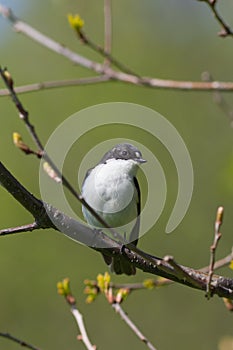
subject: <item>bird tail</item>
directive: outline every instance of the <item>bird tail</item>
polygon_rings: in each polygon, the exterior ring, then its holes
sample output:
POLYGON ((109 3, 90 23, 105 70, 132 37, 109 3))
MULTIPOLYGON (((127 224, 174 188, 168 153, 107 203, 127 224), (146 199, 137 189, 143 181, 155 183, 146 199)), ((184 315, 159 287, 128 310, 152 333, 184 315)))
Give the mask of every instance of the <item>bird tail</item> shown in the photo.
POLYGON ((136 268, 133 266, 132 266, 130 262, 125 259, 121 256, 122 257, 117 256, 119 257, 114 257, 110 266, 112 272, 114 272, 117 274, 135 275, 136 273, 136 268))
POLYGON ((126 260, 123 256, 119 256, 113 257, 113 258, 103 254, 104 259, 107 264, 110 265, 111 272, 118 274, 135 275, 136 273, 136 268, 133 266, 132 266, 130 262, 126 260))

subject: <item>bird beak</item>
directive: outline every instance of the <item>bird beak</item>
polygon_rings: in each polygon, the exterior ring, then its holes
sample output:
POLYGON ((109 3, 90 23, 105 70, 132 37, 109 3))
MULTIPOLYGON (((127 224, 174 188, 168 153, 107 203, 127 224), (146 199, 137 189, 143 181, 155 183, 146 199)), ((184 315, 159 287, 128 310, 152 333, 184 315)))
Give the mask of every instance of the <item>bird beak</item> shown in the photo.
POLYGON ((142 158, 139 158, 135 160, 138 161, 136 162, 143 164, 141 163, 145 163, 148 161, 142 158))

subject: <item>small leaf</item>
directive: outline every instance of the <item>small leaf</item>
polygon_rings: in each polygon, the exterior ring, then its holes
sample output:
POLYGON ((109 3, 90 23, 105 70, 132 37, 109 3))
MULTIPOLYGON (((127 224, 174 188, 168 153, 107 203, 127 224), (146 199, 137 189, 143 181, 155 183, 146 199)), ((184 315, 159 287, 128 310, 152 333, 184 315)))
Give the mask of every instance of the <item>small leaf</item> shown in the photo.
POLYGON ((77 14, 76 15, 68 14, 68 21, 71 27, 77 31, 78 33, 83 28, 84 24, 84 20, 77 14))
POLYGON ((230 263, 229 268, 233 270, 233 259, 230 263))
POLYGON ((22 146, 23 145, 28 148, 24 143, 22 137, 19 133, 15 132, 13 134, 13 141, 16 147, 21 148, 22 146))
POLYGON ((70 286, 70 282, 69 278, 65 278, 65 279, 62 280, 64 281, 59 281, 57 284, 57 290, 58 294, 62 295, 67 296, 71 294, 70 286))
POLYGON ((97 277, 97 285, 100 289, 102 292, 106 292, 109 288, 110 286, 110 282, 111 278, 109 273, 107 272, 106 271, 104 275, 100 274, 97 277))
POLYGON ((13 135, 13 141, 16 147, 23 151, 24 153, 29 154, 34 154, 35 152, 33 151, 24 143, 22 138, 20 134, 16 132, 14 132, 13 135))
POLYGON ((130 291, 130 290, 126 288, 122 288, 120 289, 119 289, 116 295, 115 300, 117 303, 121 303, 124 299, 125 300, 128 295, 129 295, 130 291))
POLYGON ((7 71, 6 67, 3 72, 4 77, 6 80, 8 85, 12 90, 13 88, 14 82, 9 72, 10 71, 7 71))
POLYGON ((148 289, 153 289, 154 287, 154 280, 152 279, 145 279, 143 282, 144 287, 148 289))

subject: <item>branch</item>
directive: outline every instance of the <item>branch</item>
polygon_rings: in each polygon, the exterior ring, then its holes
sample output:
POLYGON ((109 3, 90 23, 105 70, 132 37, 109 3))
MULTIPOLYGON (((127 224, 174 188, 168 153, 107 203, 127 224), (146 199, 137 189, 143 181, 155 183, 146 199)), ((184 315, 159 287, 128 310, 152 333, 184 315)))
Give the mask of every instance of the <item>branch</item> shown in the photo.
MULTIPOLYGON (((98 236, 96 238, 97 232, 93 230, 87 226, 82 224, 67 216, 61 212, 57 209, 48 204, 43 202, 32 195, 26 188, 22 186, 12 174, 8 171, 4 165, 0 161, 0 184, 33 216, 35 220, 34 229, 39 229, 52 228, 56 230, 64 233, 77 241, 82 242, 86 245, 93 240, 94 236, 96 240, 97 239, 96 243, 99 247, 106 237, 106 247, 114 247, 114 242, 111 238, 109 242, 108 237, 109 236, 101 235, 98 230, 98 236), (64 232, 60 228, 64 226, 64 232)), ((12 233, 16 233, 18 231, 16 229, 12 229, 12 233)), ((11 229, 6 229, 9 235, 11 229)), ((21 229, 19 232, 23 232, 21 229)))
MULTIPOLYGON (((99 76, 89 77, 77 79, 63 80, 52 81, 48 81, 21 86, 15 87, 14 91, 18 94, 43 90, 47 89, 51 89, 63 87, 79 86, 92 84, 96 84, 106 82, 110 80, 107 76, 103 75, 99 76)), ((0 97, 3 96, 9 96, 10 94, 9 90, 7 89, 0 89, 0 97)))
POLYGON ((156 350, 156 349, 153 345, 142 333, 138 328, 132 321, 129 317, 124 311, 119 303, 113 303, 112 306, 115 311, 119 314, 122 319, 131 329, 141 341, 145 343, 147 347, 151 350, 156 350))
MULTIPOLYGON (((135 73, 129 68, 114 57, 107 51, 105 49, 94 42, 85 34, 83 30, 79 29, 77 32, 78 36, 83 43, 85 44, 94 51, 98 53, 106 59, 117 68, 122 72, 127 73, 125 74, 133 75, 138 77, 140 76, 135 73)), ((104 69, 106 68, 110 65, 106 65, 106 61, 103 65, 104 69)))
MULTIPOLYGON (((223 96, 219 91, 214 91, 213 94, 213 100, 219 107, 228 118, 230 121, 231 126, 233 126, 233 111, 232 107, 228 104, 226 100, 223 96)), ((203 81, 213 81, 213 77, 211 75, 208 71, 206 71, 202 73, 202 77, 203 81)))
MULTIPOLYGON (((123 255, 132 265, 146 272, 161 276, 196 289, 206 290, 208 274, 190 268, 178 265, 153 256, 141 251, 132 244, 125 245, 110 238, 102 232, 94 230, 68 217, 57 209, 48 204, 44 203, 29 193, 10 173, 0 162, 0 183, 34 216, 36 225, 35 229, 44 228, 52 228, 63 233, 77 241, 87 245, 92 241, 96 244, 90 248, 100 251, 109 256, 123 255), (106 248, 100 249, 95 246, 105 246, 106 248)), ((146 83, 146 78, 140 78, 120 72, 115 71, 98 63, 93 65, 92 61, 85 59, 60 45, 49 38, 36 31, 25 23, 17 20, 15 16, 7 9, 0 5, 0 12, 3 12, 12 21, 15 28, 24 32, 39 42, 71 59, 77 59, 78 63, 96 71, 100 68, 99 74, 106 71, 108 78, 115 78, 117 77, 123 81, 124 77, 128 82, 140 84, 146 83)), ((10 76, 6 77, 6 70, 2 75, 7 85, 16 106, 21 116, 38 146, 43 151, 43 147, 37 135, 33 126, 29 121, 28 117, 28 113, 21 104, 13 88, 13 82, 10 76)), ((233 299, 233 280, 221 276, 213 275, 211 282, 211 288, 213 294, 217 294, 222 297, 233 299)), ((216 89, 222 88, 219 84, 230 84, 233 90, 233 83, 197 82, 202 87, 213 87, 216 89)), ((184 82, 187 89, 191 88, 189 84, 196 84, 192 82, 184 82)), ((46 156, 50 163, 56 172, 56 167, 46 154, 46 156)), ((75 192, 75 194, 85 206, 83 199, 75 192)), ((147 81, 148 85, 153 83, 154 79, 147 81)), ((87 207, 90 212, 93 208, 87 207)), ((16 230, 11 229, 13 234, 16 230)), ((71 192, 75 190, 71 187, 71 192)), ((94 210, 93 215, 97 215, 94 210)), ((66 178, 63 177, 63 183, 66 178)), ((175 82, 176 84, 182 82, 175 82)))
MULTIPOLYGON (((229 265, 233 259, 233 252, 230 253, 230 254, 223 258, 215 262, 214 266, 214 270, 216 270, 222 267, 229 265)), ((205 272, 209 272, 209 266, 206 267, 201 269, 201 271, 205 272)))
MULTIPOLYGON (((163 260, 142 251, 131 244, 124 246, 123 244, 112 239, 99 230, 97 231, 69 217, 49 204, 43 202, 35 197, 22 186, 4 166, 0 161, 0 184, 28 211, 33 215, 39 228, 51 228, 61 232, 76 241, 89 246, 90 248, 103 253, 109 256, 123 255, 132 265, 139 269, 152 274, 161 276, 187 286, 193 288, 205 291, 206 289, 208 274, 188 267, 180 266, 190 277, 190 281, 182 277, 177 272, 170 264, 163 260), (199 286, 191 280, 193 279, 200 282, 199 286), (89 245, 93 240, 93 246, 89 245), (100 246, 105 248, 95 248, 100 246)), ((233 299, 233 279, 220 276, 214 274, 211 281, 211 290, 213 295, 217 294, 218 296, 233 299)))
POLYGON ((4 16, 11 22, 14 29, 18 32, 20 32, 29 37, 33 40, 53 51, 67 58, 72 62, 97 73, 98 74, 103 74, 108 77, 109 80, 113 80, 140 86, 144 86, 154 88, 170 89, 174 90, 197 91, 233 91, 233 82, 223 82, 215 81, 211 82, 195 81, 182 81, 161 79, 146 77, 139 77, 136 75, 128 74, 114 70, 104 64, 90 60, 74 52, 63 45, 46 36, 24 22, 19 20, 12 12, 11 10, 0 4, 0 13, 4 16))
POLYGON ((95 350, 96 348, 96 346, 92 345, 88 337, 84 323, 82 314, 81 314, 77 308, 76 304, 71 306, 71 311, 75 319, 80 331, 81 335, 79 337, 78 335, 78 340, 82 340, 85 345, 87 349, 91 350, 95 350))
POLYGON ((26 342, 15 337, 8 333, 6 333, 0 332, 0 337, 3 337, 17 343, 22 346, 28 349, 33 350, 40 350, 40 349, 26 342))
MULTIPOLYGON (((85 200, 73 187, 70 183, 57 167, 45 150, 36 131, 34 126, 31 123, 29 119, 29 112, 25 109, 23 105, 19 99, 14 89, 14 82, 11 75, 7 70, 0 67, 0 75, 6 85, 16 109, 18 110, 20 119, 24 122, 33 140, 39 149, 40 156, 43 156, 43 158, 49 165, 53 170, 57 178, 62 179, 62 183, 79 202, 86 207, 91 214, 103 225, 103 227, 107 228, 114 238, 116 238, 121 242, 123 237, 110 227, 105 221, 85 200)), ((18 141, 22 141, 20 135, 16 133, 16 143, 18 147, 18 141)), ((24 147, 28 148, 25 144, 24 147)))
POLYGON ((135 290, 148 289, 152 289, 158 287, 160 287, 172 284, 174 282, 165 278, 159 278, 157 279, 146 279, 142 282, 136 283, 116 283, 112 282, 110 283, 110 287, 114 289, 118 289, 122 288, 131 291, 135 290))
POLYGON ((165 256, 164 261, 169 263, 173 268, 176 272, 180 278, 180 279, 184 279, 190 283, 194 285, 198 288, 202 288, 203 284, 203 282, 198 279, 194 276, 190 275, 181 265, 177 264, 172 256, 165 256))
MULTIPOLYGON (((98 274, 96 281, 85 280, 84 282, 86 286, 83 292, 88 295, 86 301, 89 304, 93 302, 96 298, 98 294, 103 294, 109 304, 115 309, 116 313, 120 314, 121 317, 124 321, 131 329, 140 340, 146 344, 148 348, 152 350, 156 350, 152 344, 142 333, 129 317, 124 311, 120 305, 127 297, 131 291, 129 289, 123 288, 118 289, 114 294, 112 286, 111 277, 107 271, 104 275, 98 274)), ((61 291, 63 292, 64 288, 61 291)))
MULTIPOLYGON (((106 53, 111 53, 112 41, 112 21, 111 4, 111 0, 104 0, 104 7, 105 31, 104 29, 105 35, 105 46, 104 48, 106 53)), ((105 65, 109 65, 110 61, 106 57, 105 61, 105 65)))
POLYGON ((220 25, 222 29, 221 30, 218 34, 218 35, 222 37, 233 36, 233 32, 229 26, 220 15, 216 8, 217 4, 217 0, 199 0, 197 1, 202 1, 206 3, 210 8, 213 14, 217 21, 220 25))
POLYGON ((54 227, 46 212, 43 202, 35 197, 20 184, 5 167, 0 161, 0 184, 30 213, 32 214, 35 219, 36 225, 38 225, 38 228, 45 228, 54 227))
MULTIPOLYGON (((146 279, 142 282, 134 283, 117 283, 111 282, 109 286, 113 289, 118 289, 122 288, 127 290, 130 291, 144 289, 152 289, 158 287, 166 286, 174 283, 173 281, 165 278, 159 278, 155 279, 146 279)), ((218 269, 229 265, 233 259, 233 252, 232 252, 225 257, 216 261, 214 265, 214 269, 215 271, 218 269)), ((198 270, 200 271, 208 273, 209 271, 209 265, 205 267, 198 270)), ((92 281, 86 280, 86 284, 90 283, 95 286, 95 281, 92 281)))
POLYGON ((21 226, 10 228, 0 230, 0 236, 2 236, 12 234, 23 232, 30 232, 39 228, 37 223, 35 221, 34 223, 21 226))
POLYGON ((87 334, 86 328, 84 322, 82 314, 79 311, 77 307, 76 300, 72 293, 71 294, 70 282, 68 278, 66 278, 62 281, 57 283, 57 287, 58 293, 59 294, 64 296, 66 301, 70 307, 71 312, 73 315, 75 319, 80 332, 80 334, 77 338, 77 339, 82 341, 85 346, 88 350, 95 350, 96 346, 91 344, 91 343, 87 334))
POLYGON ((213 243, 210 248, 210 253, 211 251, 210 257, 210 261, 208 277, 207 284, 206 295, 208 299, 212 296, 211 287, 211 282, 214 271, 215 258, 215 254, 218 244, 219 241, 221 237, 221 233, 219 231, 222 224, 223 216, 223 211, 224 211, 223 207, 219 207, 217 211, 215 225, 214 235, 214 239, 213 243))

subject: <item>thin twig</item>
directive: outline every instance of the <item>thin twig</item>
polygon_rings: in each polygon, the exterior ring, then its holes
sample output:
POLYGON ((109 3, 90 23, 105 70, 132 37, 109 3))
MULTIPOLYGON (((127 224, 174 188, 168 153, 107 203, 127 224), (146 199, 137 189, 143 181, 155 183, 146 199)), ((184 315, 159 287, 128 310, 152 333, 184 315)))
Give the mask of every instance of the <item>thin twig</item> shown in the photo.
MULTIPOLYGON (((111 53, 112 43, 112 21, 111 4, 111 0, 104 0, 104 7, 105 31, 104 30, 105 36, 105 47, 104 45, 105 53, 106 51, 109 55, 111 53)), ((110 63, 110 62, 108 58, 105 58, 105 61, 104 63, 107 67, 110 63)))
POLYGON ((97 44, 90 38, 88 36, 83 29, 84 22, 79 15, 74 16, 70 15, 68 17, 71 26, 75 31, 78 37, 82 43, 86 45, 94 51, 101 55, 105 59, 103 65, 104 68, 108 68, 112 64, 122 72, 129 74, 134 75, 139 77, 139 75, 134 72, 128 67, 117 59, 111 54, 111 37, 112 33, 111 22, 111 0, 104 0, 104 6, 105 28, 105 42, 104 47, 97 44))
POLYGON ((75 319, 80 331, 81 336, 78 336, 78 340, 81 340, 84 344, 88 350, 95 350, 96 348, 96 346, 91 344, 91 343, 88 337, 84 323, 83 316, 79 311, 77 308, 76 304, 71 306, 71 311, 75 319))
POLYGON ((149 279, 148 283, 147 280, 140 283, 116 283, 112 282, 110 283, 110 287, 114 289, 119 289, 121 288, 126 289, 130 291, 144 289, 151 289, 147 286, 151 284, 151 288, 156 287, 160 287, 168 285, 169 285, 174 282, 170 280, 165 278, 161 278, 157 279, 149 279))
POLYGON ((139 329, 129 317, 122 308, 120 304, 121 304, 129 294, 131 290, 123 288, 120 288, 115 294, 111 286, 111 279, 109 273, 106 272, 104 275, 98 275, 96 281, 86 281, 87 290, 85 292, 88 296, 89 302, 92 302, 99 293, 103 294, 108 302, 113 308, 121 317, 123 320, 130 328, 140 340, 146 344, 148 348, 152 350, 156 350, 152 344, 142 333, 139 329))
POLYGON ((217 9, 217 0, 198 0, 204 2, 205 2, 210 8, 213 14, 217 21, 220 25, 222 29, 221 30, 218 34, 218 35, 222 37, 233 36, 233 32, 229 25, 226 23, 219 13, 217 9))
MULTIPOLYGON (((230 254, 225 257, 221 259, 220 259, 214 263, 214 271, 218 269, 229 265, 233 259, 233 252, 230 253, 230 254)), ((200 271, 205 272, 209 272, 209 265, 205 267, 200 269, 200 271)))
MULTIPOLYGON (((159 287, 169 285, 174 283, 174 281, 164 278, 160 278, 158 279, 150 279, 142 282, 136 283, 116 283, 112 282, 110 283, 110 287, 114 289, 118 289, 122 288, 126 289, 130 291, 144 289, 148 289, 151 284, 151 287, 159 287)), ((229 265, 233 259, 233 252, 231 252, 231 253, 215 262, 214 267, 214 272, 218 269, 229 265)), ((204 272, 209 272, 209 265, 199 269, 199 271, 204 272)))
POLYGON ((177 264, 172 256, 165 256, 163 260, 166 262, 167 262, 174 268, 174 272, 178 274, 179 278, 189 282, 198 287, 203 287, 203 282, 191 274, 188 273, 181 265, 177 264))
POLYGON ((105 74, 109 80, 115 80, 135 85, 153 88, 193 91, 211 91, 215 90, 220 91, 233 91, 233 82, 223 82, 217 81, 211 82, 195 81, 183 81, 160 79, 148 77, 139 77, 136 75, 127 74, 123 72, 116 71, 106 66, 95 61, 90 60, 76 53, 43 34, 38 31, 24 22, 17 19, 15 15, 6 7, 0 4, 0 13, 12 22, 13 28, 17 31, 22 33, 37 42, 58 54, 62 55, 74 63, 100 74, 105 74))
POLYGON ((13 141, 16 147, 21 150, 24 154, 29 155, 34 155, 38 158, 41 159, 43 155, 43 152, 39 150, 40 151, 35 151, 28 146, 23 140, 22 136, 19 133, 15 132, 13 134, 13 141))
POLYGON ((88 69, 96 71, 98 73, 103 73, 103 67, 100 63, 94 62, 82 56, 77 54, 63 45, 55 41, 34 28, 26 23, 18 19, 10 9, 1 4, 0 5, 0 14, 7 18, 11 22, 13 27, 16 32, 22 33, 43 46, 65 57, 66 57, 74 63, 82 66, 88 69))
POLYGON ((42 228, 46 228, 53 227, 52 223, 47 214, 43 202, 35 197, 8 171, 4 165, 0 161, 0 185, 4 187, 28 212, 32 214, 35 219, 36 223, 42 228))
POLYGON ((0 230, 0 236, 8 235, 10 234, 14 234, 22 232, 31 232, 31 231, 39 229, 38 225, 35 221, 34 223, 20 226, 11 228, 4 229, 0 230))
POLYGON ((33 350, 40 350, 40 349, 30 344, 29 343, 19 339, 15 337, 8 333, 0 332, 0 337, 3 337, 17 343, 22 346, 28 349, 33 350))
POLYGON ((71 312, 73 315, 75 319, 80 332, 80 335, 76 338, 81 341, 82 341, 85 346, 88 350, 95 350, 96 346, 91 344, 91 343, 87 334, 86 328, 84 322, 82 314, 78 311, 76 300, 74 296, 71 291, 69 278, 66 278, 62 281, 57 283, 57 286, 58 294, 64 296, 67 303, 70 307, 71 312))
POLYGON ((210 257, 210 261, 208 277, 207 281, 206 292, 206 296, 208 299, 212 296, 211 283, 214 271, 215 258, 215 254, 218 243, 221 237, 221 233, 219 231, 222 224, 223 216, 223 211, 224 211, 223 207, 219 207, 217 210, 216 218, 215 222, 214 235, 214 239, 213 243, 210 248, 210 253, 211 251, 210 257))
MULTIPOLYGON (((106 75, 102 75, 100 76, 88 77, 77 79, 62 80, 52 81, 48 81, 20 86, 15 87, 14 89, 17 94, 20 94, 30 92, 38 91, 47 89, 51 89, 65 87, 79 86, 83 85, 96 84, 106 82, 110 80, 109 77, 105 76, 106 75)), ((0 97, 3 96, 9 96, 10 94, 9 90, 7 89, 0 89, 0 97)))
POLYGON ((153 345, 142 333, 138 328, 132 321, 124 311, 119 303, 113 303, 112 306, 115 311, 120 315, 123 320, 131 329, 141 341, 145 343, 147 347, 151 350, 156 350, 156 349, 153 345))
POLYGON ((23 120, 28 130, 30 135, 35 143, 39 150, 43 152, 44 150, 43 146, 35 130, 34 126, 30 123, 28 111, 25 109, 18 97, 14 89, 14 85, 13 80, 10 74, 7 70, 0 67, 0 74, 7 88, 8 89, 13 102, 19 113, 19 116, 21 120, 23 120))
MULTIPOLYGON (((104 48, 97 44, 88 37, 84 31, 80 30, 79 29, 78 36, 82 42, 92 49, 94 51, 100 54, 101 55, 117 68, 122 72, 126 73, 127 74, 139 77, 139 75, 138 74, 134 72, 124 64, 122 63, 114 57, 113 58, 112 54, 105 50, 104 48)), ((104 66, 104 70, 108 68, 107 67, 104 63, 103 68, 104 66)))
POLYGON ((62 179, 62 183, 81 204, 86 207, 89 212, 112 234, 112 236, 122 242, 122 236, 108 225, 102 217, 97 213, 73 187, 64 175, 60 171, 45 150, 36 131, 34 126, 31 123, 29 119, 29 112, 25 109, 23 105, 19 99, 14 89, 14 83, 12 78, 10 74, 7 70, 0 67, 0 74, 5 84, 8 89, 11 96, 13 102, 19 113, 20 118, 25 124, 33 140, 37 146, 43 158, 53 169, 59 178, 62 179))
MULTIPOLYGON (((220 91, 214 91, 213 94, 213 100, 219 107, 224 113, 228 118, 230 121, 232 127, 233 125, 233 110, 232 108, 227 102, 220 91)), ((203 81, 213 81, 213 78, 210 73, 206 71, 202 73, 202 77, 203 81)))

